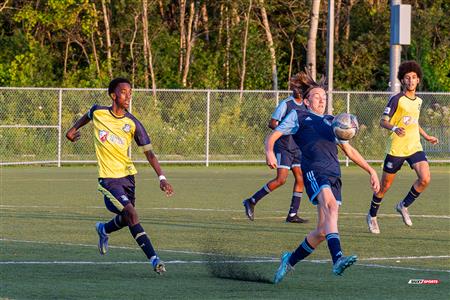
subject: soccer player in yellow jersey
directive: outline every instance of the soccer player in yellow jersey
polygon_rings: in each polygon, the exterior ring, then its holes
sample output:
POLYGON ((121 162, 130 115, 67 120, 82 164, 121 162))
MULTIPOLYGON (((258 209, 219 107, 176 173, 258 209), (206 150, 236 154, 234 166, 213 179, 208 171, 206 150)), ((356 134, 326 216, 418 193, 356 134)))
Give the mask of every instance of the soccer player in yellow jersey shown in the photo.
POLYGON ((404 223, 408 226, 412 226, 412 222, 409 215, 408 208, 425 189, 428 185, 431 179, 430 174, 429 165, 420 141, 420 136, 432 144, 436 144, 439 142, 436 137, 428 135, 419 124, 420 109, 422 104, 422 99, 416 96, 416 90, 422 78, 422 72, 420 66, 414 61, 405 61, 399 66, 398 77, 404 90, 398 94, 391 97, 385 109, 380 122, 380 126, 392 132, 390 138, 384 163, 380 190, 373 195, 369 212, 367 218, 368 227, 370 232, 376 234, 380 233, 379 226, 377 220, 377 212, 384 196, 394 181, 396 174, 401 168, 405 159, 417 175, 417 179, 404 199, 395 205, 395 209, 402 217, 404 223))
POLYGON ((68 130, 66 137, 73 142, 77 141, 80 137, 79 129, 91 121, 93 122, 94 138, 99 174, 98 183, 98 189, 104 196, 106 208, 117 215, 108 222, 104 223, 98 222, 95 227, 99 237, 98 249, 101 255, 106 254, 108 247, 108 235, 127 226, 135 240, 150 261, 155 272, 161 274, 166 271, 164 264, 157 255, 149 238, 140 223, 135 207, 135 181, 134 176, 137 172, 127 153, 133 139, 142 150, 159 178, 160 188, 168 197, 174 193, 172 187, 167 180, 153 151, 150 139, 143 126, 128 110, 130 103, 132 90, 130 82, 123 78, 116 78, 111 81, 107 92, 113 101, 110 107, 95 105, 68 130))

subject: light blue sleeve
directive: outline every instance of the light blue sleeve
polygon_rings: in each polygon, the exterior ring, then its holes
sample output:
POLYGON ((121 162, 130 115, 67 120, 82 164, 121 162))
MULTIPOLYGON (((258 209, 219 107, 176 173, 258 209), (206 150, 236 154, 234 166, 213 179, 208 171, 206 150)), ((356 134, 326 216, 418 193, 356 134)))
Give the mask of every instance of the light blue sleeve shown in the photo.
POLYGON ((296 110, 292 110, 283 120, 283 121, 274 129, 283 133, 283 135, 290 135, 294 134, 298 131, 299 127, 298 115, 296 110))
POLYGON ((287 106, 286 101, 282 101, 277 107, 273 113, 271 117, 273 119, 278 120, 276 121, 281 121, 285 115, 287 110, 287 106))

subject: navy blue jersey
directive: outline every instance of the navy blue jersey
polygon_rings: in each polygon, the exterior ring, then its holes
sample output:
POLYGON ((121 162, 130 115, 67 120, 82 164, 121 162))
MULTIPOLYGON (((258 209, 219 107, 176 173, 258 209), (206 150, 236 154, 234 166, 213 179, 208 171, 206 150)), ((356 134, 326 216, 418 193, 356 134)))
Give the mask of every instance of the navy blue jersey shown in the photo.
POLYGON ((286 135, 292 135, 295 142, 300 148, 302 155, 301 167, 304 174, 310 171, 314 171, 314 173, 335 177, 340 177, 341 173, 338 157, 337 143, 343 143, 343 141, 338 141, 335 136, 331 126, 333 116, 329 115, 319 115, 309 111, 300 110, 296 110, 287 115, 280 125, 275 129, 286 135))
MULTIPOLYGON (((303 103, 299 104, 296 102, 293 96, 289 96, 289 97, 285 99, 281 102, 279 104, 273 113, 271 118, 280 122, 293 110, 307 110, 303 103)), ((277 140, 275 146, 279 150, 297 151, 298 147, 294 140, 293 140, 292 136, 286 135, 277 140)))

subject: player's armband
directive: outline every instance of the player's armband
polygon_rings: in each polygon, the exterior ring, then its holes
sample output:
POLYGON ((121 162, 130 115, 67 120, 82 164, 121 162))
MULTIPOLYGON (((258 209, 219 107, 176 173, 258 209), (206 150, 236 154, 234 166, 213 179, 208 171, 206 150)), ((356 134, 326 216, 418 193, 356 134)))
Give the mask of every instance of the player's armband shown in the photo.
POLYGON ((138 147, 143 151, 141 152, 144 152, 148 151, 153 150, 153 148, 152 144, 148 144, 146 145, 138 147))

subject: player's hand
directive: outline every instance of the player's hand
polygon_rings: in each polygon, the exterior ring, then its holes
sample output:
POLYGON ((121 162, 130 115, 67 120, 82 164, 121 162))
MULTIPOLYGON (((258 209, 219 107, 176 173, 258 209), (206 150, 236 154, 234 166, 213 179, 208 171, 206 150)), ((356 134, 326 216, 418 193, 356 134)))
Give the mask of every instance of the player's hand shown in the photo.
POLYGON ((439 139, 436 137, 432 136, 428 136, 428 138, 426 140, 432 144, 434 145, 439 143, 439 139))
POLYGON ((266 164, 272 169, 276 169, 277 167, 277 161, 274 153, 273 152, 269 152, 267 153, 266 154, 266 164))
POLYGON ((169 197, 173 195, 174 193, 173 188, 169 182, 166 180, 164 179, 160 181, 160 189, 165 192, 166 196, 169 197))
POLYGON ((398 136, 402 137, 405 136, 406 132, 404 128, 400 127, 399 127, 394 131, 398 136))
POLYGON ((80 139, 81 134, 80 133, 78 130, 72 127, 66 134, 66 138, 70 140, 71 142, 75 142, 80 139))
POLYGON ((370 173, 370 182, 372 189, 375 193, 378 193, 380 189, 380 184, 379 179, 375 170, 372 170, 370 173))

